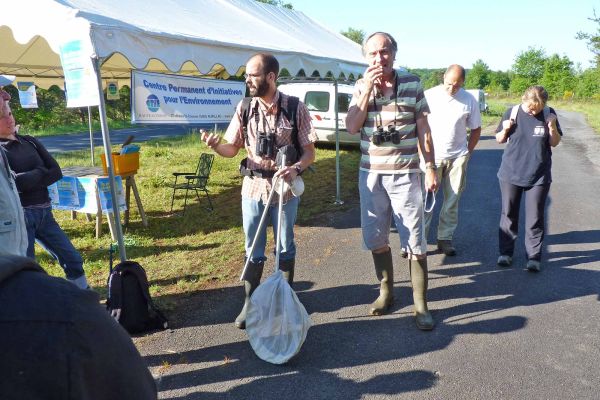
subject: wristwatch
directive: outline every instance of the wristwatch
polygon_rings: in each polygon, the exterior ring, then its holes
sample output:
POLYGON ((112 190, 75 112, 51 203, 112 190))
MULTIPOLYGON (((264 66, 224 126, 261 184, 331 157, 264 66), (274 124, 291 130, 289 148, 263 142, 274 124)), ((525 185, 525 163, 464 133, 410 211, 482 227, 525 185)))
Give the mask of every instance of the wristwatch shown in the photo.
POLYGON ((296 169, 297 175, 301 175, 303 171, 302 170, 301 166, 297 164, 295 164, 294 167, 295 171, 296 169))

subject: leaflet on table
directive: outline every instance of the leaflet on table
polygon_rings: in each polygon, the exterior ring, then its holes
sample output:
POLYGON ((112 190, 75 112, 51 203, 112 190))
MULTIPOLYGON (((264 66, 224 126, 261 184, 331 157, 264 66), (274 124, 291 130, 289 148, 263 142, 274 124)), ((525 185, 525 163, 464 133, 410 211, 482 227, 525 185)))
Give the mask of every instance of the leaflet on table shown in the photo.
MULTIPOLYGON (((99 196, 102 209, 104 213, 109 212, 113 212, 113 207, 112 200, 110 192, 110 188, 109 177, 104 177, 100 178, 97 178, 97 185, 99 192, 99 196)), ((119 205, 119 210, 126 210, 126 203, 122 185, 122 181, 121 176, 115 176, 116 188, 117 194, 117 198, 119 205)))
MULTIPOLYGON (((97 213, 98 207, 97 194, 103 214, 104 213, 112 212, 112 204, 108 177, 101 178, 83 177, 70 177, 66 176, 48 187, 51 202, 53 209, 68 210, 93 214, 97 213)), ((116 187, 119 204, 119 209, 122 211, 126 210, 126 206, 121 177, 115 176, 116 187)))
POLYGON ((77 178, 73 177, 64 177, 48 187, 50 197, 53 208, 64 209, 78 209, 80 205, 77 182, 77 178))

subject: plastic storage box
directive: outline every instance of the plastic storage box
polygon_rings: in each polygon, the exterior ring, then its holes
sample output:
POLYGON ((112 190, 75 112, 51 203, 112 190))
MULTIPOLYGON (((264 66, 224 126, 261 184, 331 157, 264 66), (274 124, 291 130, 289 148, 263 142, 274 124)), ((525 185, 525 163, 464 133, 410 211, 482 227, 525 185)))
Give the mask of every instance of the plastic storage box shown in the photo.
MULTIPOLYGON (((136 173, 139 168, 139 152, 120 155, 119 153, 112 153, 113 165, 115 175, 124 175, 129 174, 136 173)), ((105 155, 101 154, 102 163, 104 174, 108 174, 108 172, 105 155)))

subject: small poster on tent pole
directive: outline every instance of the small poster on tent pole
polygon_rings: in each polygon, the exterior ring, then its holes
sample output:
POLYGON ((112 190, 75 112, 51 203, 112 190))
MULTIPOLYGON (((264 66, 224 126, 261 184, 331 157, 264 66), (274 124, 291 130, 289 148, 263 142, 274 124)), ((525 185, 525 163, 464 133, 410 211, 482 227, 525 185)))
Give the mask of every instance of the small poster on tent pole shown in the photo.
POLYGON ((107 100, 118 100, 120 97, 119 92, 118 85, 117 81, 108 81, 106 85, 106 96, 107 100))
POLYGON ((38 106, 36 94, 36 90, 35 86, 33 82, 17 82, 17 86, 19 95, 19 100, 22 108, 38 108, 38 106))
POLYGON ((74 107, 95 106, 99 106, 99 98, 98 83, 91 56, 93 52, 91 48, 91 44, 80 40, 76 40, 60 45, 60 56, 65 78, 65 82, 67 102, 67 107, 74 107))

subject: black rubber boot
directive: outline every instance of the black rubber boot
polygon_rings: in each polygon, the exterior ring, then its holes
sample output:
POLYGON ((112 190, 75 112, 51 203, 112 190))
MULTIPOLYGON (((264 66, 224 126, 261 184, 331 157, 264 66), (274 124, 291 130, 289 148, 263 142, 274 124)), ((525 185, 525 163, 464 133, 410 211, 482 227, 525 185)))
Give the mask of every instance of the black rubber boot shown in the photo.
POLYGON ((279 268, 282 272, 284 278, 286 279, 290 286, 292 285, 294 277, 295 261, 295 259, 291 259, 287 260, 280 260, 279 267, 279 268))
POLYGON ((369 312, 372 315, 381 315, 387 312, 389 308, 393 303, 393 286, 394 282, 393 273, 393 263, 391 249, 386 252, 377 254, 372 252, 377 279, 380 281, 380 293, 378 298, 370 305, 369 312))
POLYGON ((251 295, 260 283, 264 266, 264 261, 255 262, 251 261, 250 262, 243 277, 245 292, 245 298, 243 307, 235 322, 235 326, 240 329, 245 329, 246 325, 246 318, 247 310, 250 300, 251 295))
POLYGON ((427 258, 419 260, 409 260, 409 266, 413 293, 413 297, 415 312, 415 319, 417 327, 422 330, 432 330, 435 324, 435 323, 427 306, 427 299, 426 295, 428 284, 428 275, 427 258))

